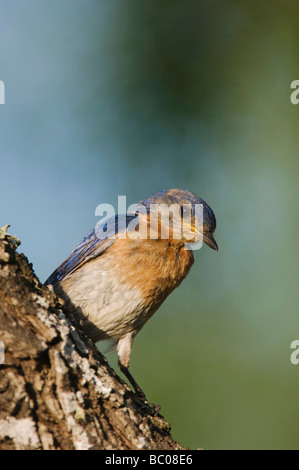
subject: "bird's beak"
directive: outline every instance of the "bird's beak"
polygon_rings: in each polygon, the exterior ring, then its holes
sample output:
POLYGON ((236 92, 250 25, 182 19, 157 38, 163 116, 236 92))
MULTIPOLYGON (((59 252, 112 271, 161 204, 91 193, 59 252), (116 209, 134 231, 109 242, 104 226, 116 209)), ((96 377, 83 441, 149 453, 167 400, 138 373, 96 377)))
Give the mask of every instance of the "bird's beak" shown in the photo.
POLYGON ((207 234, 209 235, 203 235, 203 241, 211 248, 217 251, 218 251, 218 247, 217 243, 212 234, 207 234))

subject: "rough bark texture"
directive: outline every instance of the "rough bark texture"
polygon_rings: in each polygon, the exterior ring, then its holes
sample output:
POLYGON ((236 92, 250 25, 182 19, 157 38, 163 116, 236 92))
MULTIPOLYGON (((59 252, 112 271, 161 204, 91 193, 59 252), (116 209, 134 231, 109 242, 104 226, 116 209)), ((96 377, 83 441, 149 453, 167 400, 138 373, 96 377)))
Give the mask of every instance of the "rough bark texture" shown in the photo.
POLYGON ((5 227, 0 232, 0 339, 5 347, 5 357, 4 364, 0 365, 0 449, 180 449, 184 449, 170 436, 170 426, 157 411, 156 407, 137 398, 128 386, 115 373, 94 345, 81 331, 75 319, 66 312, 62 301, 38 280, 25 256, 15 251, 19 242, 16 238, 8 235, 5 227))

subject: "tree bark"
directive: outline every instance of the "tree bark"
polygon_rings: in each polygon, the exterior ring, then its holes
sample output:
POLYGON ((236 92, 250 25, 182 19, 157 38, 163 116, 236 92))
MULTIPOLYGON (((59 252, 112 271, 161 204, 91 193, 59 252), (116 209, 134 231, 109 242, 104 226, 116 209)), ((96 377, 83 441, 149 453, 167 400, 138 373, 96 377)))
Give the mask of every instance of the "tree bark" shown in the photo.
POLYGON ((74 316, 67 312, 62 300, 38 280, 25 256, 16 252, 20 240, 7 234, 7 226, 0 230, 0 364, 0 421, 0 449, 104 449, 111 450, 166 449, 186 449, 173 440, 170 434, 170 426, 159 413, 155 406, 138 399, 126 383, 119 378, 92 342, 84 335, 74 316))

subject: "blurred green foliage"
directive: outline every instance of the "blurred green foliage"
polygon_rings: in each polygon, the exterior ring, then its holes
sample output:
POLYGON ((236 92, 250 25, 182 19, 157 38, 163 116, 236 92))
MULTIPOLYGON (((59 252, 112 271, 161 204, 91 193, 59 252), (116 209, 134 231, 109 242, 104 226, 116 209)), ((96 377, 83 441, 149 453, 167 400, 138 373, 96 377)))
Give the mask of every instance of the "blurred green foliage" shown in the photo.
MULTIPOLYGON (((290 83, 299 77, 298 53, 299 49, 298 2, 290 0, 263 2, 255 0, 148 0, 143 2, 135 0, 81 0, 1 1, 0 56, 0 78, 6 85, 6 104, 0 107, 0 186, 7 198, 1 197, 1 226, 9 222, 22 241, 22 249, 34 264, 37 273, 43 281, 95 224, 94 209, 100 202, 117 203, 117 195, 126 194, 130 204, 158 190, 173 187, 190 189, 203 197, 214 210, 218 221, 216 237, 220 250, 218 254, 205 247, 195 255, 196 263, 187 279, 169 298, 135 340, 131 370, 151 401, 162 404, 162 412, 171 423, 174 437, 191 448, 224 449, 298 449, 297 417, 299 410, 297 395, 299 367, 290 364, 290 342, 298 337, 298 188, 299 108, 290 103, 290 83)), ((115 354, 108 357, 117 369, 115 354)))

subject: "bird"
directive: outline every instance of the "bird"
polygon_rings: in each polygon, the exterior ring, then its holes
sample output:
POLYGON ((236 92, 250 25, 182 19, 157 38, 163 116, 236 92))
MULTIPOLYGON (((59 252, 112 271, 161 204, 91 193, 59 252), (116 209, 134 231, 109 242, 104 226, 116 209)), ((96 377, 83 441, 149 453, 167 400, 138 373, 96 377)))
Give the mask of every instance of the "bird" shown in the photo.
POLYGON ((145 394, 130 372, 129 367, 133 341, 137 334, 174 289, 178 287, 188 274, 194 262, 193 245, 199 239, 211 248, 218 251, 218 246, 214 237, 216 226, 216 219, 213 211, 204 200, 191 191, 180 189, 168 189, 156 192, 139 203, 136 210, 123 215, 119 214, 96 225, 58 268, 46 280, 45 285, 52 285, 55 292, 64 299, 66 304, 80 312, 81 326, 86 335, 94 341, 111 340, 117 350, 119 367, 131 384, 136 394, 145 398, 145 394), (161 208, 178 208, 168 213, 169 227, 165 218, 161 216, 161 208), (196 210, 197 206, 202 208, 200 221, 196 210))

